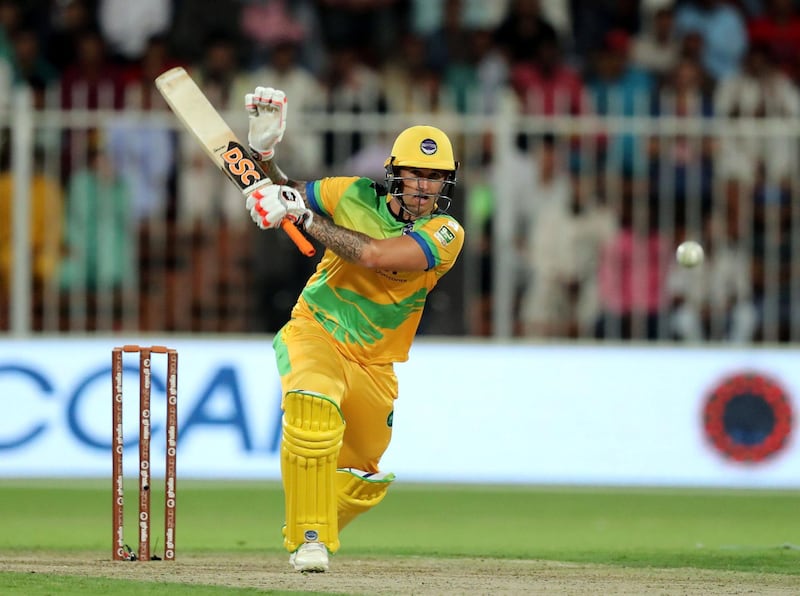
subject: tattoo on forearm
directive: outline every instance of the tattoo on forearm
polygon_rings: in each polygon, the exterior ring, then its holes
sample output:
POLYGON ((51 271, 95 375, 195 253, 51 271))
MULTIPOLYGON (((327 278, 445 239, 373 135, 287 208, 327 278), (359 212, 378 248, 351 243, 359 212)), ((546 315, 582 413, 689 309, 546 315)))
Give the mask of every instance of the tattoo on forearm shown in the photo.
MULTIPOLYGON (((372 240, 368 235, 338 226, 329 218, 316 214, 306 230, 310 235, 341 257, 352 262, 359 262, 365 248, 372 240)), ((292 187, 299 191, 306 201, 305 182, 289 179, 281 170, 273 160, 260 162, 264 170, 273 183, 292 187)))
POLYGON ((273 183, 292 187, 300 192, 304 199, 306 198, 305 188, 306 182, 297 180, 290 179, 277 165, 273 160, 261 162, 266 173, 273 183))
POLYGON ((372 240, 368 235, 338 226, 326 217, 316 214, 311 223, 306 229, 310 235, 344 259, 353 262, 359 262, 365 248, 372 240))

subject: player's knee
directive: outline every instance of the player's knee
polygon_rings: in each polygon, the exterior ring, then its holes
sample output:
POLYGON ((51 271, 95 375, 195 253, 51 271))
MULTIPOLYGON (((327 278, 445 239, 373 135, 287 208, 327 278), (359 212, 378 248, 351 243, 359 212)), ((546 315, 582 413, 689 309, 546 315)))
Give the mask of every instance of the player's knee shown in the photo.
POLYGON ((308 457, 319 457, 327 452, 339 451, 344 430, 344 419, 338 405, 331 399, 321 394, 300 390, 288 392, 284 399, 283 434, 286 445, 290 452, 308 457))

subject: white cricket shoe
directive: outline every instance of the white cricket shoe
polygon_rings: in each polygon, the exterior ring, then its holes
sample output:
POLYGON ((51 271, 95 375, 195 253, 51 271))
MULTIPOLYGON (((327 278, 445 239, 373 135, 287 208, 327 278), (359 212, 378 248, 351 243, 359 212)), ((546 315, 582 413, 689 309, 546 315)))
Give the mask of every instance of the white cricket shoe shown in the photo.
POLYGON ((289 562, 296 571, 307 572, 326 572, 329 568, 329 556, 327 547, 323 543, 317 542, 305 542, 296 551, 290 554, 289 562))

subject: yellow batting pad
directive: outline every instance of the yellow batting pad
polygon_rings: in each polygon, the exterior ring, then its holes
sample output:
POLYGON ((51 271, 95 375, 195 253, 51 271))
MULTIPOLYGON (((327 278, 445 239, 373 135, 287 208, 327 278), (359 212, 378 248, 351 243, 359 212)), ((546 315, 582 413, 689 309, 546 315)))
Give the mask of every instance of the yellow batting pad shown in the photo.
POLYGON ((364 472, 353 468, 344 468, 336 470, 336 490, 338 501, 337 509, 338 513, 338 527, 340 531, 357 516, 375 506, 383 500, 391 482, 396 478, 393 474, 378 474, 368 475, 364 472))
POLYGON ((337 517, 335 476, 337 462, 345 426, 341 411, 335 403, 324 395, 303 391, 293 391, 287 393, 284 399, 283 432, 281 446, 281 461, 285 500, 286 525, 284 534, 284 544, 289 552, 293 552, 304 542, 316 541, 323 542, 331 553, 339 548, 337 517))

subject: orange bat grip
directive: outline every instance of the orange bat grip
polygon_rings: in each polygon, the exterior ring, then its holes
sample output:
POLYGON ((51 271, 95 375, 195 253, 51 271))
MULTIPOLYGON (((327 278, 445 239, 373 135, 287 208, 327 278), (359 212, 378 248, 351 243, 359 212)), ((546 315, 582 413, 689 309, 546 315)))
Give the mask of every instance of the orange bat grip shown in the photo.
POLYGON ((316 252, 315 248, 293 223, 286 219, 282 219, 281 226, 283 230, 290 238, 304 255, 308 257, 314 256, 316 252))

